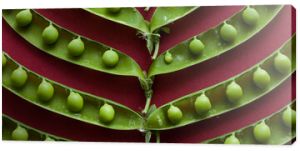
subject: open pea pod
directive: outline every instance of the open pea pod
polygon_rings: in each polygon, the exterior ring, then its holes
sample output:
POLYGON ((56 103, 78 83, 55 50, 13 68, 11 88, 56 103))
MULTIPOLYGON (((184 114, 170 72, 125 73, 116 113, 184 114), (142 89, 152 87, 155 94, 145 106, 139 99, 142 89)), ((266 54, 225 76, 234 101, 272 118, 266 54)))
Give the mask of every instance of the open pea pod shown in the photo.
POLYGON ((3 114, 2 117, 2 125, 3 123, 2 130, 2 139, 5 140, 20 140, 41 141, 67 141, 68 139, 52 135, 42 131, 36 129, 31 127, 12 118, 8 116, 3 114))
POLYGON ((177 99, 166 104, 160 107, 151 113, 148 118, 146 124, 146 129, 157 130, 171 129, 174 128, 179 127, 193 123, 222 114, 246 105, 257 100, 259 98, 270 92, 290 77, 290 76, 295 70, 295 57, 296 51, 295 43, 296 37, 294 36, 289 40, 280 48, 268 57, 256 65, 239 74, 232 78, 212 86, 177 99), (284 60, 282 62, 278 60, 284 60))
POLYGON ((129 8, 131 7, 125 8, 126 7, 119 8, 116 7, 112 8, 89 8, 83 9, 91 13, 106 19, 114 22, 128 26, 144 33, 149 33, 149 30, 147 22, 145 21, 143 17, 136 8, 129 8))
MULTIPOLYGON (((216 144, 224 144, 222 143, 229 144, 262 144, 260 143, 277 145, 290 144, 292 141, 296 136, 296 131, 294 126, 291 127, 286 124, 285 117, 283 117, 287 115, 286 113, 292 108, 290 107, 295 105, 295 100, 294 103, 292 103, 279 111, 261 120, 265 123, 259 122, 256 123, 235 131, 216 138, 211 139, 203 142, 201 143, 216 144), (261 123, 260 127, 269 127, 269 131, 270 133, 269 137, 267 137, 269 133, 264 130, 260 131, 260 135, 256 134, 255 136, 254 128, 261 123), (262 137, 257 137, 262 135, 266 136, 266 140, 262 142, 262 137)), ((295 116, 293 117, 289 117, 286 119, 292 118, 296 118, 294 117, 296 116, 292 115, 290 116, 295 116)))
POLYGON ((259 16, 255 24, 250 26, 246 24, 242 16, 245 10, 241 11, 234 15, 223 23, 220 24, 214 27, 209 30, 189 39, 182 42, 166 51, 166 52, 157 57, 152 64, 148 72, 148 76, 151 77, 156 76, 154 75, 164 74, 177 71, 194 65, 222 54, 241 44, 246 41, 252 37, 266 26, 279 12, 282 8, 282 6, 275 5, 273 6, 263 6, 254 6, 250 8, 255 10, 259 16), (220 31, 224 24, 228 25, 224 28, 224 32, 223 39, 220 35, 220 31), (197 42, 193 42, 194 44, 190 43, 197 38, 197 42), (226 39, 227 41, 223 40, 226 39))
POLYGON ((151 33, 152 33, 162 27, 179 19, 182 18, 192 12, 198 8, 199 7, 193 7, 189 6, 191 7, 158 7, 156 8, 154 13, 152 16, 150 24, 150 29, 151 33))
POLYGON ((137 113, 125 106, 104 98, 99 97, 79 91, 78 91, 45 78, 23 67, 7 55, 3 55, 6 61, 3 67, 2 76, 2 83, 3 87, 18 96, 31 103, 50 111, 84 122, 111 129, 127 130, 140 129, 143 125, 143 118, 137 113))
POLYGON ((132 58, 112 48, 98 42, 96 42, 84 37, 81 37, 53 23, 49 20, 40 15, 36 11, 30 10, 28 14, 32 13, 32 20, 27 26, 21 27, 16 20, 16 15, 22 10, 3 10, 3 17, 8 24, 21 36, 28 42, 46 53, 74 64, 82 66, 91 69, 115 75, 132 76, 138 77, 143 82, 145 78, 141 68, 139 66, 132 58), (44 29, 48 29, 47 32, 44 33, 44 29), (79 49, 78 47, 83 48, 84 49, 79 49), (73 42, 71 45, 71 41, 73 42))

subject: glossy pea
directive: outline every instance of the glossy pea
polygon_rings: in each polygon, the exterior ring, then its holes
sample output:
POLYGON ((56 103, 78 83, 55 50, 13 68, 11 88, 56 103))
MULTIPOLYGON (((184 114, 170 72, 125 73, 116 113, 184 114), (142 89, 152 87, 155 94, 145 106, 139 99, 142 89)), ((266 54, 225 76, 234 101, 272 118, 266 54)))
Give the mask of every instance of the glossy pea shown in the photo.
POLYGON ((227 42, 231 43, 235 41, 236 38, 238 33, 235 27, 229 24, 225 23, 224 23, 220 30, 220 35, 223 41, 224 40, 226 42, 227 42))
POLYGON ((43 30, 42 35, 42 36, 44 43, 49 45, 54 44, 57 40, 59 36, 59 33, 57 29, 51 24, 43 30))
POLYGON ((84 53, 85 48, 84 44, 80 37, 79 37, 75 39, 74 39, 71 41, 70 42, 67 47, 68 47, 68 53, 72 56, 76 57, 82 55, 83 51, 84 53))
POLYGON ((67 105, 68 109, 72 112, 79 112, 83 109, 84 103, 84 101, 81 95, 77 93, 74 92, 70 92, 70 93, 67 99, 67 105))
POLYGON ((205 113, 209 111, 211 108, 211 104, 209 99, 205 94, 201 94, 203 95, 198 96, 195 101, 194 104, 195 111, 199 114, 205 113))
POLYGON ((267 71, 266 71, 263 69, 259 67, 253 74, 253 80, 256 86, 261 89, 265 89, 269 85, 271 80, 270 76, 267 71))
POLYGON ((202 42, 202 41, 196 38, 194 38, 194 39, 190 41, 189 45, 189 49, 192 54, 198 55, 202 53, 205 47, 205 46, 202 42))
POLYGON ((165 63, 169 64, 172 63, 173 59, 173 57, 171 53, 170 52, 166 52, 165 57, 164 55, 164 59, 165 63))
POLYGON ((105 66, 109 67, 113 67, 117 65, 119 61, 119 57, 118 53, 114 52, 116 51, 110 50, 106 50, 108 51, 105 51, 102 57, 103 62, 105 66))
POLYGON ((51 84, 48 82, 44 80, 42 80, 42 81, 38 87, 37 91, 37 95, 39 100, 44 102, 48 102, 53 97, 54 93, 54 89, 52 85, 53 84, 51 84))
POLYGON ((29 136, 27 130, 24 128, 20 126, 16 126, 18 127, 14 130, 13 131, 11 135, 12 139, 14 140, 18 140, 23 141, 28 140, 29 136))
POLYGON ((257 11, 256 10, 256 9, 248 7, 243 11, 242 18, 243 20, 246 24, 250 26, 254 26, 256 25, 258 21, 260 16, 259 15, 257 11))
POLYGON ((182 112, 178 107, 171 105, 168 110, 167 113, 167 115, 170 122, 171 120, 171 123, 176 124, 180 122, 183 116, 182 112))
POLYGON ((253 133, 256 140, 257 141, 260 143, 267 143, 269 140, 271 136, 271 131, 268 125, 266 125, 264 121, 260 123, 255 126, 253 130, 253 133))
POLYGON ((99 112, 99 118, 101 122, 108 123, 112 122, 115 116, 115 111, 113 107, 113 106, 110 105, 106 103, 104 105, 100 107, 99 112))
POLYGON ((114 7, 112 8, 107 8, 107 11, 110 13, 116 14, 120 12, 121 10, 121 8, 119 7, 114 7))
POLYGON ((277 71, 282 74, 286 74, 290 72, 291 70, 291 60, 285 55, 281 53, 278 53, 274 59, 274 66, 277 71))
POLYGON ((32 14, 29 9, 25 9, 27 10, 23 10, 19 12, 16 16, 16 22, 19 27, 24 27, 29 25, 32 21, 32 14))
POLYGON ((13 71, 10 77, 12 84, 14 87, 19 88, 23 86, 26 82, 28 78, 27 72, 21 67, 19 67, 13 71))
POLYGON ((2 66, 3 68, 6 64, 7 62, 7 59, 3 53, 2 54, 2 66))
POLYGON ((240 142, 238 138, 233 134, 231 135, 225 139, 224 144, 240 144, 240 142))
POLYGON ((240 85, 238 84, 234 81, 230 83, 226 88, 226 94, 227 98, 230 102, 235 103, 240 100, 243 96, 243 91, 240 85))
POLYGON ((296 125, 296 111, 292 109, 289 107, 283 112, 282 117, 282 119, 285 125, 290 128, 291 127, 296 125))

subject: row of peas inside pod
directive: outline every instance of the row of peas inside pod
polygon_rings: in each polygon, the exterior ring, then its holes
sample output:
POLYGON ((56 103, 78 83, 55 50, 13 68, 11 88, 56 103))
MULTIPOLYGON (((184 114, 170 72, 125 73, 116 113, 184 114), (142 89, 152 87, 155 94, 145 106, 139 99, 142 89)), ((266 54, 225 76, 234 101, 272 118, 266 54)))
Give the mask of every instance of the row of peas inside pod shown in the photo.
MULTIPOLYGON (((44 44, 49 45, 54 45, 57 41, 59 38, 59 32, 55 26, 50 22, 49 26, 46 27, 41 34, 42 34, 42 37, 44 44)), ((85 45, 80 36, 78 36, 78 37, 70 41, 67 47, 69 55, 73 57, 79 57, 84 53, 85 49, 85 45)), ((16 22, 19 27, 24 28, 25 28, 30 25, 33 19, 33 16, 30 10, 26 9, 19 12, 16 16, 16 22)), ((102 60, 105 65, 110 68, 111 68, 115 67, 118 63, 119 61, 119 57, 118 53, 111 49, 106 51, 105 51, 102 56, 102 60)), ((110 8, 114 10, 117 8, 110 8)))
MULTIPOLYGON (((234 144, 254 144, 258 143, 263 144, 283 144, 287 143, 291 141, 291 139, 295 137, 296 115, 296 111, 290 107, 292 105, 287 105, 289 106, 282 108, 279 112, 275 113, 252 125, 247 126, 243 128, 216 138, 204 142, 215 144, 215 143, 234 144)), ((295 102, 290 104, 295 105, 295 102)))
MULTIPOLYGON (((259 89, 263 90, 267 88, 271 81, 271 77, 268 72, 260 67, 257 67, 252 76, 253 82, 259 89)), ((243 89, 237 82, 233 81, 231 83, 227 85, 226 90, 226 96, 228 101, 234 104, 238 102, 243 96, 244 92, 243 93, 243 89)), ((281 74, 288 74, 291 70, 291 62, 289 58, 285 55, 279 52, 276 56, 273 61, 274 68, 281 74)), ((198 96, 194 102, 194 108, 197 114, 204 114, 208 112, 212 107, 212 105, 210 99, 206 96, 204 91, 200 96, 198 96)), ((171 104, 167 112, 168 118, 171 123, 175 124, 179 123, 183 116, 181 109, 171 104)))
MULTIPOLYGON (((47 81, 46 79, 39 77, 41 79, 40 83, 35 91, 36 91, 36 96, 41 103, 46 104, 51 102, 51 101, 55 96, 55 88, 52 83, 51 81, 47 81)), ((84 106, 84 99, 81 95, 81 94, 76 92, 72 90, 66 90, 69 91, 69 95, 65 98, 65 102, 68 110, 73 113, 79 113, 83 110, 84 106)), ((10 76, 10 80, 11 84, 17 91, 21 91, 22 89, 26 84, 29 78, 27 71, 23 68, 24 67, 19 66, 11 72, 10 76)), ((99 109, 99 113, 98 113, 100 121, 104 123, 108 124, 114 120, 115 116, 115 111, 113 106, 108 103, 103 103, 103 104, 99 109)), ((2 68, 6 68, 8 58, 3 54, 2 55, 2 68)))
MULTIPOLYGON (((236 28, 232 25, 225 22, 224 23, 218 33, 222 40, 226 43, 234 43, 238 34, 238 32, 236 28)), ((252 8, 248 6, 243 12, 242 15, 242 19, 244 23, 248 26, 253 27, 255 27, 257 23, 260 18, 260 16, 256 10, 255 8, 252 8)), ((202 54, 205 48, 205 44, 199 39, 198 39, 196 35, 189 43, 188 46, 190 53, 195 56, 198 56, 202 54)), ((172 52, 166 52, 164 57, 165 63, 169 64, 173 61, 173 57, 171 53, 172 52)))
POLYGON ((279 48, 266 58, 250 68, 235 76, 227 80, 207 88, 195 92, 172 101, 158 108, 149 115, 146 126, 150 129, 157 130, 169 129, 182 126, 193 123, 222 114, 246 105, 259 99, 266 94, 270 92, 287 80, 295 69, 295 60, 293 57, 292 62, 289 56, 295 55, 295 50, 293 45, 295 41, 295 35, 288 40, 279 48))
MULTIPOLYGON (((66 99, 66 104, 68 108, 71 112, 78 113, 83 109, 84 105, 84 100, 82 96, 78 93, 72 91, 71 90, 69 95, 66 99)), ((46 103, 46 102, 51 101, 51 100, 54 95, 54 88, 51 83, 50 83, 43 79, 38 87, 37 92, 37 96, 39 100, 46 103)), ((21 88, 25 83, 26 85, 27 77, 27 73, 22 67, 18 67, 20 68, 15 69, 11 75, 11 79, 12 83, 16 88, 21 88)), ((114 108, 110 105, 106 103, 99 109, 99 117, 101 121, 107 123, 111 122, 114 118, 115 114, 114 108)))
POLYGON ((3 140, 10 140, 25 141, 29 140, 38 141, 63 141, 67 140, 67 139, 55 136, 42 131, 38 130, 18 121, 8 116, 3 114, 2 116, 3 126, 3 130, 2 136, 3 140))

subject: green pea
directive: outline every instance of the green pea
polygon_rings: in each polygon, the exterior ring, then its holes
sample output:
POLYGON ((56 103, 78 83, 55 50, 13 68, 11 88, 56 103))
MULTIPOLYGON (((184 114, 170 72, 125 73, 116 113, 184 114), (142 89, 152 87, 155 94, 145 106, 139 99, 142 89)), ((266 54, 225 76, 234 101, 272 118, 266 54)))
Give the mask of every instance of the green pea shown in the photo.
POLYGON ((120 12, 121 10, 121 8, 119 7, 115 7, 111 8, 107 8, 107 10, 110 14, 111 13, 115 14, 120 12))
POLYGON ((115 116, 115 112, 114 108, 110 105, 106 103, 99 109, 99 117, 100 121, 104 122, 105 123, 110 123, 112 120, 113 122, 113 120, 115 116))
POLYGON ((23 86, 26 82, 28 78, 27 72, 23 69, 20 67, 19 67, 13 71, 10 77, 12 84, 14 87, 19 88, 23 86))
POLYGON ((230 102, 234 103, 241 99, 243 95, 243 91, 240 85, 238 84, 234 81, 232 82, 227 86, 226 90, 226 94, 227 98, 230 102))
POLYGON ((165 57, 164 55, 164 59, 165 63, 169 64, 173 61, 173 57, 171 53, 170 52, 166 52, 165 57))
POLYGON ((29 9, 25 9, 27 10, 23 10, 19 12, 16 16, 16 22, 19 27, 24 27, 29 25, 32 21, 32 15, 29 9))
POLYGON ((202 53, 205 47, 205 46, 202 42, 201 40, 194 38, 189 44, 189 49, 192 54, 198 55, 202 53))
POLYGON ((7 60, 4 54, 2 52, 2 67, 4 67, 6 65, 7 61, 7 60))
POLYGON ((179 123, 183 116, 182 112, 178 107, 171 105, 167 112, 168 118, 173 124, 175 124, 179 123))
POLYGON ((68 53, 72 56, 76 57, 81 55, 84 51, 85 47, 83 42, 79 36, 77 39, 73 39, 68 45, 67 48, 68 46, 68 53))
POLYGON ((270 76, 267 71, 266 71, 263 69, 259 67, 253 74, 253 80, 256 86, 260 88, 261 89, 265 89, 269 85, 271 80, 270 76))
POLYGON ((54 94, 54 89, 52 85, 53 84, 51 84, 48 82, 47 81, 43 80, 38 87, 37 91, 37 95, 39 99, 40 100, 44 102, 46 102, 50 100, 52 98, 54 94))
POLYGON ((268 125, 266 125, 264 121, 262 122, 261 123, 256 125, 254 128, 253 133, 256 140, 260 143, 267 143, 271 136, 271 131, 268 125))
POLYGON ((236 38, 238 33, 237 32, 236 28, 233 26, 229 24, 225 23, 224 24, 221 28, 220 31, 220 35, 222 39, 226 42, 230 42, 228 43, 234 42, 236 38))
POLYGON ((240 144, 240 142, 238 138, 233 134, 232 135, 226 138, 224 142, 224 144, 240 144))
POLYGON ((199 114, 208 112, 211 108, 211 104, 209 99, 203 92, 203 94, 197 97, 195 103, 194 101, 194 106, 197 113, 199 114))
POLYGON ((59 36, 58 30, 51 24, 49 26, 44 29, 42 33, 42 37, 44 42, 45 43, 49 45, 54 44, 57 40, 59 36))
POLYGON ((296 125, 296 111, 292 109, 289 107, 283 112, 282 117, 282 119, 284 123, 287 127, 291 127, 296 125))
POLYGON ((19 140, 23 141, 28 140, 29 136, 27 130, 24 128, 20 126, 16 126, 18 127, 12 132, 11 136, 13 140, 19 140))
POLYGON ((242 18, 243 20, 247 25, 252 26, 256 25, 258 21, 260 16, 259 15, 257 11, 256 10, 256 9, 248 7, 243 11, 242 18))
POLYGON ((84 103, 84 101, 81 95, 77 93, 73 92, 70 92, 70 93, 67 99, 67 106, 70 111, 75 112, 79 112, 83 109, 84 103))
POLYGON ((119 61, 119 56, 115 51, 111 50, 106 50, 108 51, 105 51, 102 57, 103 62, 106 66, 111 67, 112 67, 116 66, 119 61))
POLYGON ((283 53, 278 53, 276 57, 274 59, 274 66, 276 70, 282 74, 286 74, 290 72, 291 70, 291 62, 289 58, 285 55, 281 54, 283 53))

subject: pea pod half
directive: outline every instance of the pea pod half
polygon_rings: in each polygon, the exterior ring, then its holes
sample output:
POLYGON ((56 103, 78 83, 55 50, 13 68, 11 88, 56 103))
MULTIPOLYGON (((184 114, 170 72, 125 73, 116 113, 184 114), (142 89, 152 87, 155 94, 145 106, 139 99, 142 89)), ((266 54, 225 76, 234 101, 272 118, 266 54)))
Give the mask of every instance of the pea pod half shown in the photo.
POLYGON ((16 21, 16 16, 21 10, 3 10, 3 17, 8 24, 21 36, 31 44, 43 51, 56 57, 75 64, 91 69, 111 74, 127 76, 133 76, 138 77, 141 81, 145 81, 144 75, 141 69, 137 63, 133 59, 126 55, 112 48, 105 45, 80 36, 73 33, 56 25, 49 20, 43 17, 31 9, 32 16, 32 20, 31 24, 25 27, 19 28, 16 21), (103 56, 105 52, 110 50, 114 52, 115 56, 113 62, 113 67, 111 64, 112 61, 105 59, 107 57, 103 56))
POLYGON ((2 130, 2 139, 5 140, 20 140, 27 141, 25 140, 36 141, 66 141, 67 139, 52 135, 42 131, 36 129, 31 127, 12 118, 4 114, 2 116, 2 125, 3 123, 2 130))
MULTIPOLYGON (((127 107, 107 99, 98 97, 93 95, 78 91, 45 78, 23 67, 19 64, 13 60, 7 55, 5 55, 7 59, 7 63, 5 67, 2 72, 2 81, 3 87, 11 92, 27 101, 50 111, 87 123, 92 124, 111 129, 125 130, 140 129, 143 125, 143 118, 137 113, 127 107), (28 77, 24 84, 20 87, 15 87, 12 83, 14 79, 10 78, 14 70, 20 70, 20 68, 23 70, 28 77), (103 121, 102 117, 109 117, 109 121, 103 121), (106 103, 111 107, 103 107, 106 103), (101 108, 104 108, 104 113, 100 112, 101 108), (51 92, 51 96, 47 95, 51 92)), ((20 76, 24 76, 22 73, 19 77, 20 76)))
POLYGON ((256 123, 235 131, 216 138, 211 139, 203 142, 201 143, 216 144, 222 144, 226 142, 232 143, 234 143, 227 140, 233 139, 230 137, 234 136, 237 141, 238 139, 241 144, 257 144, 261 143, 256 138, 255 129, 258 130, 258 128, 264 128, 264 130, 256 131, 256 132, 260 132, 259 136, 268 136, 265 143, 263 144, 272 144, 277 145, 290 144, 292 141, 296 136, 296 131, 294 126, 294 128, 286 127, 283 123, 282 116, 287 108, 291 108, 289 107, 295 105, 295 100, 290 104, 279 111, 261 120, 263 122, 258 122, 256 123))
POLYGON ((150 25, 150 29, 151 33, 152 33, 162 27, 179 19, 187 15, 197 9, 199 7, 157 7, 155 10, 154 14, 152 15, 150 25))
POLYGON ((273 6, 252 6, 258 13, 260 17, 255 26, 249 26, 243 21, 242 16, 244 11, 239 12, 223 23, 218 25, 207 31, 189 39, 171 48, 164 53, 157 57, 157 58, 152 64, 148 72, 148 76, 152 77, 156 75, 168 73, 177 71, 194 65, 217 56, 228 51, 246 41, 252 37, 266 26, 279 12, 282 8, 282 6, 275 5, 273 6), (203 51, 201 48, 200 54, 196 54, 191 52, 189 45, 194 39, 198 39, 203 45, 203 51), (165 53, 172 53, 173 59, 172 63, 167 64, 164 60, 165 53), (228 42, 232 40, 232 42, 228 42))
POLYGON ((193 93, 182 97, 168 103, 160 107, 149 115, 146 126, 147 129, 156 130, 170 129, 182 126, 200 121, 205 119, 210 118, 235 109, 255 101, 256 100, 271 91, 290 77, 290 76, 295 70, 295 58, 289 59, 293 61, 291 61, 290 72, 285 74, 281 74, 274 66, 274 60, 278 53, 282 53, 290 58, 296 53, 295 46, 295 36, 289 40, 280 48, 272 54, 267 58, 263 60, 255 66, 227 80, 215 85, 193 93), (265 74, 262 74, 262 80, 255 81, 254 74, 259 68, 259 67, 265 70, 269 75, 271 79, 270 81, 267 81, 267 86, 263 89, 256 84, 258 82, 263 82, 265 74), (171 106, 177 107, 182 113, 181 119, 176 119, 177 123, 174 124, 168 117, 170 116, 168 112, 171 106))
POLYGON ((148 26, 143 17, 136 8, 132 8, 128 7, 129 8, 121 7, 123 8, 118 8, 114 7, 116 8, 89 8, 83 9, 91 13, 106 19, 117 23, 122 24, 135 29, 142 32, 147 33, 149 33, 149 29, 148 26))

